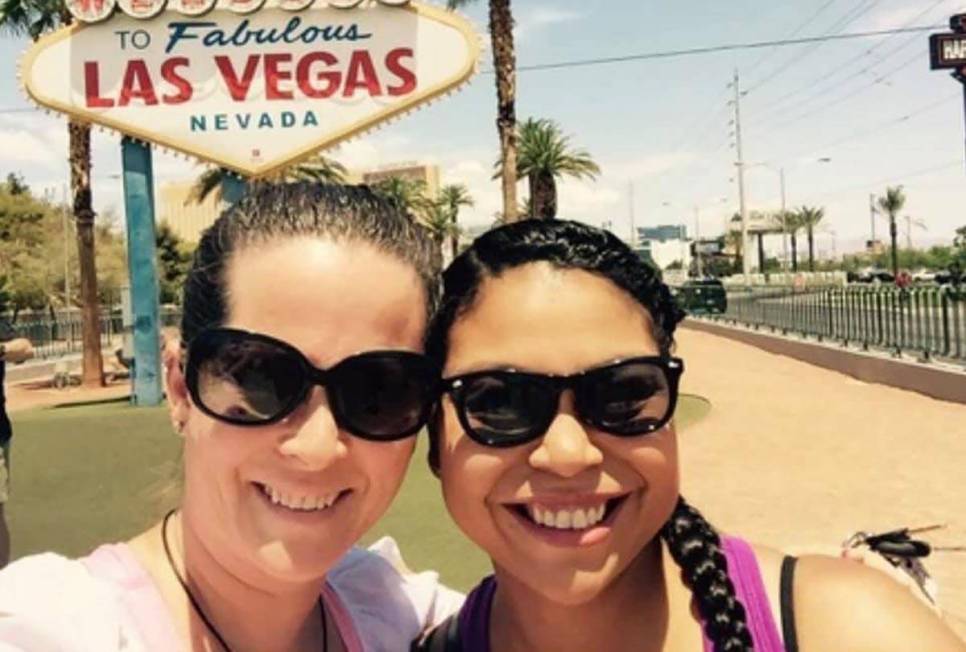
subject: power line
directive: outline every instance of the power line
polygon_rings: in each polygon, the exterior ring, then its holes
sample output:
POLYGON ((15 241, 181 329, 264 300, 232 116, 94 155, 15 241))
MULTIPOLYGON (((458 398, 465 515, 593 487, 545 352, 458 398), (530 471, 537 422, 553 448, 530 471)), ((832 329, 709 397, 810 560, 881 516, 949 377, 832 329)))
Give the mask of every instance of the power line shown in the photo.
MULTIPOLYGON (((871 67, 884 62, 905 49, 911 44, 920 42, 919 34, 914 34, 908 39, 903 41, 899 47, 889 50, 887 54, 877 58, 875 62, 867 64, 859 70, 844 78, 834 82, 821 90, 816 90, 849 69, 853 63, 860 62, 890 41, 895 36, 884 39, 858 55, 848 60, 831 72, 814 79, 797 89, 785 94, 759 110, 755 115, 761 115, 761 112, 771 109, 805 92, 812 92, 812 96, 803 100, 804 104, 810 102, 867 73, 871 67)), ((926 9, 898 27, 903 28, 911 26, 944 3, 950 0, 936 0, 926 9)), ((800 108, 800 103, 799 105, 791 108, 800 108)), ((786 108, 779 111, 789 110, 786 108)))
POLYGON ((908 122, 914 118, 932 111, 961 98, 961 93, 957 91, 951 95, 945 97, 938 101, 919 108, 899 118, 894 119, 862 132, 834 141, 823 146, 814 148, 791 156, 791 158, 799 158, 820 152, 826 152, 849 142, 860 140, 872 135, 876 135, 889 128, 908 122))
POLYGON ((771 131, 785 127, 810 117, 846 102, 884 82, 891 77, 914 64, 921 61, 923 56, 918 52, 902 64, 896 68, 885 74, 878 76, 875 80, 868 84, 859 86, 848 93, 830 102, 807 111, 799 116, 786 120, 781 121, 766 128, 765 131, 771 131))
MULTIPOLYGON (((675 58, 732 51, 791 46, 818 42, 851 40, 906 33, 921 33, 947 29, 948 25, 927 25, 911 27, 800 38, 753 42, 663 51, 617 56, 574 60, 552 63, 517 66, 517 72, 530 72, 584 67, 638 61, 675 58)), ((494 74, 493 69, 485 69, 481 74, 494 74)))
POLYGON ((915 171, 893 175, 883 179, 854 185, 813 196, 813 198, 821 198, 830 197, 858 190, 866 189, 871 186, 878 186, 921 176, 954 168, 961 168, 963 164, 962 159, 957 159, 954 161, 945 163, 932 167, 915 171))
MULTIPOLYGON (((839 0, 827 0, 822 6, 797 28, 784 38, 793 38, 797 36, 808 26, 813 22, 833 4, 839 0)), ((756 70, 763 62, 767 60, 767 53, 757 60, 750 68, 746 74, 750 74, 756 70)))
MULTIPOLYGON (((837 21, 825 32, 824 36, 831 36, 841 34, 842 30, 876 6, 882 0, 873 0, 869 3, 865 0, 860 0, 859 4, 837 21)), ((791 67, 798 63, 821 47, 826 41, 819 41, 811 44, 811 46, 798 55, 791 58, 784 64, 775 69, 772 73, 749 88, 748 93, 754 92, 783 73, 791 67)))

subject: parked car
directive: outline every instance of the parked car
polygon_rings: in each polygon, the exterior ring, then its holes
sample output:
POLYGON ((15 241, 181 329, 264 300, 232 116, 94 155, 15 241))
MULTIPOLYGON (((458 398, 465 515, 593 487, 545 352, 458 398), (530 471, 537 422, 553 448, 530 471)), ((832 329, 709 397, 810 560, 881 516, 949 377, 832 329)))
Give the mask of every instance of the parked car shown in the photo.
POLYGON ((724 287, 719 279, 691 279, 673 289, 675 295, 680 306, 690 314, 711 314, 724 313, 727 309, 727 295, 724 287))

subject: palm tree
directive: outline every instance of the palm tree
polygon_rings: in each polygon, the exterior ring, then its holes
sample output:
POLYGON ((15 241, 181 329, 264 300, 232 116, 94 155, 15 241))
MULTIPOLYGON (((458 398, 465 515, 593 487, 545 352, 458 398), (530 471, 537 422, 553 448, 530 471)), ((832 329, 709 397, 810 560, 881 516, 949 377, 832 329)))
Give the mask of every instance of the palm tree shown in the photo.
POLYGON ((394 176, 377 183, 372 187, 373 191, 394 203, 412 217, 419 217, 423 211, 429 210, 434 202, 427 195, 428 190, 425 181, 417 179, 415 180, 394 176))
POLYGON ((459 254, 459 238, 460 232, 458 216, 461 207, 471 207, 475 205, 474 200, 464 184, 450 184, 443 187, 440 192, 440 200, 447 208, 452 225, 451 244, 451 252, 453 259, 459 254))
MULTIPOLYGON (((90 125, 70 119, 68 123, 70 177, 73 213, 76 224, 82 317, 83 360, 82 365, 82 381, 85 386, 99 386, 104 384, 100 337, 100 316, 96 273, 94 219, 91 185, 91 158, 90 125)), ((0 29, 16 36, 28 36, 35 41, 43 34, 73 22, 65 3, 60 0, 1 0, 0 5, 0 29)))
POLYGON ((459 227, 453 222, 451 209, 443 199, 428 201, 418 208, 417 215, 418 221, 427 228, 432 238, 441 250, 446 239, 451 239, 456 242, 459 235, 459 227))
MULTIPOLYGON (((519 154, 517 174, 528 178, 531 204, 531 218, 552 219, 557 216, 557 194, 556 179, 566 176, 582 179, 595 179, 600 173, 600 168, 586 151, 572 148, 569 136, 564 135, 559 126, 552 120, 530 118, 520 124, 518 131, 519 154)), ((497 162, 497 168, 501 168, 501 162, 497 162)))
MULTIPOLYGON (((509 222, 516 221, 518 212, 516 183, 518 173, 517 158, 515 101, 516 97, 516 65, 513 30, 514 24, 511 7, 511 0, 489 0, 489 23, 498 102, 497 125, 499 133, 502 165, 501 169, 504 221, 509 222)), ((451 9, 463 7, 476 0, 447 0, 447 6, 451 9)))
POLYGON ((786 215, 785 224, 785 229, 789 236, 791 251, 791 257, 792 271, 797 273, 798 269, 797 247, 798 245, 797 239, 798 233, 803 227, 801 213, 797 211, 791 211, 786 215))
POLYGON ((824 208, 815 208, 804 206, 798 210, 796 219, 798 226, 806 231, 808 241, 809 271, 814 271, 814 231, 816 226, 821 222, 825 215, 824 208))
MULTIPOLYGON (((312 181, 322 183, 341 184, 345 183, 347 172, 346 168, 335 160, 327 158, 321 155, 317 155, 299 164, 287 168, 279 174, 269 180, 275 182, 285 182, 312 181)), ((185 202, 201 204, 213 193, 218 202, 222 200, 222 184, 226 177, 232 173, 221 167, 210 167, 196 179, 185 202)))
POLYGON ((892 270, 893 278, 898 278, 897 230, 897 216, 901 211, 905 205, 906 201, 902 186, 887 188, 885 196, 879 197, 876 202, 879 208, 887 214, 889 219, 890 227, 892 270))

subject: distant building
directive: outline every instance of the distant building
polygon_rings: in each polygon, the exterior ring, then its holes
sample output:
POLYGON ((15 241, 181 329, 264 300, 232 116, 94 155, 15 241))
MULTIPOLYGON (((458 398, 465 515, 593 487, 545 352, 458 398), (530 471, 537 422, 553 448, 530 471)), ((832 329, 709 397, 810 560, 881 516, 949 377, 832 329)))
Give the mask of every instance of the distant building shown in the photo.
POLYGON ((427 194, 430 198, 438 197, 440 189, 440 172, 438 166, 422 164, 412 162, 407 163, 388 165, 374 170, 362 172, 360 176, 362 184, 374 185, 392 178, 399 178, 411 181, 421 181, 426 184, 427 194))
POLYGON ((866 253, 874 255, 878 255, 883 253, 887 250, 884 244, 881 240, 868 240, 865 247, 866 253))
POLYGON ((161 184, 157 206, 158 223, 167 224, 178 237, 186 242, 197 243, 200 239, 201 233, 213 223, 223 209, 223 204, 215 198, 214 192, 201 204, 188 201, 194 182, 190 181, 161 184))
POLYGON ((686 225, 660 225, 655 227, 638 227, 637 232, 638 241, 655 241, 659 242, 678 241, 688 240, 686 225))
MULTIPOLYGON (((224 208, 223 204, 215 199, 215 192, 202 204, 187 201, 195 181, 164 183, 160 188, 158 206, 158 223, 167 223, 177 236, 187 242, 196 243, 200 240, 201 234, 213 223, 224 208)), ((415 163, 404 163, 381 167, 375 170, 348 170, 346 176, 346 183, 374 185, 382 181, 395 177, 410 180, 418 180, 426 183, 428 197, 434 198, 438 196, 440 189, 440 172, 438 166, 415 163)))

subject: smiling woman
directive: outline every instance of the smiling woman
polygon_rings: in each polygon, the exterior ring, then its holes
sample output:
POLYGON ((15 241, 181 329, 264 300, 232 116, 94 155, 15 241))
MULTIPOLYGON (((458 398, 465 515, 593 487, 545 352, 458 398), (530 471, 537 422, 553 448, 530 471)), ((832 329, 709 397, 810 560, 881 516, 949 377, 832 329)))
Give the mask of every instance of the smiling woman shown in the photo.
POLYGON ((164 364, 171 422, 184 441, 184 491, 180 507, 151 529, 125 543, 105 545, 79 561, 48 554, 22 559, 0 574, 0 650, 82 650, 207 651, 403 650, 420 630, 448 612, 462 597, 439 587, 434 574, 408 575, 392 540, 380 541, 377 554, 352 547, 381 516, 396 494, 435 397, 439 370, 422 352, 425 325, 435 302, 439 253, 425 233, 395 207, 363 189, 301 185, 259 187, 224 214, 203 237, 185 286, 181 349, 170 348, 164 364))
POLYGON ((754 651, 763 652, 849 650, 963 652, 964 646, 910 594, 886 576, 850 561, 816 557, 791 558, 719 533, 681 497, 675 422, 679 379, 687 364, 673 355, 673 333, 683 314, 655 272, 612 234, 573 222, 537 220, 508 225, 483 235, 445 271, 443 303, 430 329, 427 352, 443 368, 445 397, 431 424, 430 464, 439 476, 447 508, 462 531, 490 556, 495 571, 470 594, 460 614, 417 643, 417 649, 484 651, 754 651))

